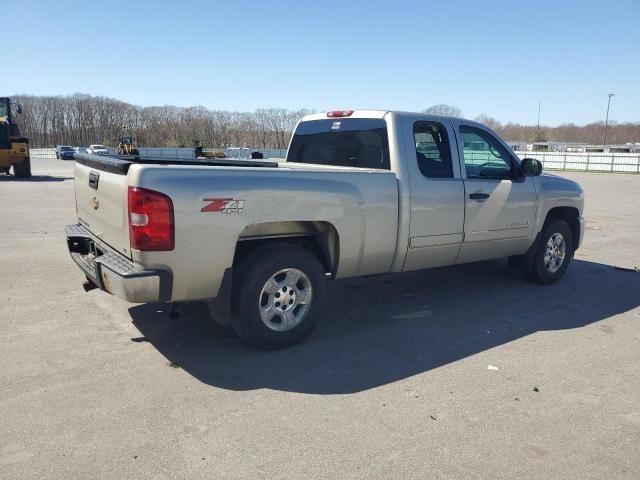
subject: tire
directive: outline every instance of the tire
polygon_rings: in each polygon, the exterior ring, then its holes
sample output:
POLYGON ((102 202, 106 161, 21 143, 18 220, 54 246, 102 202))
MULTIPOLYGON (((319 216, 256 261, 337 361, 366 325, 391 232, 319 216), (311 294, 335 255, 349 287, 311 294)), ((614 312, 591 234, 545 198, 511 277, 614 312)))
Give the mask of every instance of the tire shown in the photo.
POLYGON ((558 281, 565 273, 573 256, 574 252, 573 234, 569 226, 564 220, 556 219, 546 224, 541 233, 538 248, 535 255, 531 270, 526 272, 528 277, 533 281, 543 284, 549 284, 558 281))
POLYGON ((302 341, 311 333, 320 317, 326 294, 325 270, 316 257, 307 250, 296 245, 287 243, 276 243, 257 248, 241 260, 234 273, 231 326, 245 343, 258 348, 272 350, 290 347, 302 341))
POLYGON ((28 157, 18 164, 14 164, 13 167, 14 176, 17 178, 27 178, 31 177, 31 171, 30 158, 28 157))

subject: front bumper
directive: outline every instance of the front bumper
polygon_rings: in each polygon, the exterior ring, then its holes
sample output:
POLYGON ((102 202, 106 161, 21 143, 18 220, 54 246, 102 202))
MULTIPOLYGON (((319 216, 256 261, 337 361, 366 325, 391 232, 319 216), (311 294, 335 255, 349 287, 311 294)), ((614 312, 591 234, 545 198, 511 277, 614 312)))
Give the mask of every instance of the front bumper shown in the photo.
POLYGON ((163 270, 141 270, 133 262, 110 247, 93 235, 90 231, 80 224, 66 225, 67 244, 71 257, 87 277, 95 286, 128 302, 139 303, 165 302, 170 300, 172 283, 172 277, 170 272, 163 270))
POLYGON ((583 241, 585 230, 585 220, 584 218, 581 214, 578 218, 579 222, 579 236, 578 241, 575 247, 576 251, 580 244, 581 246, 583 241))

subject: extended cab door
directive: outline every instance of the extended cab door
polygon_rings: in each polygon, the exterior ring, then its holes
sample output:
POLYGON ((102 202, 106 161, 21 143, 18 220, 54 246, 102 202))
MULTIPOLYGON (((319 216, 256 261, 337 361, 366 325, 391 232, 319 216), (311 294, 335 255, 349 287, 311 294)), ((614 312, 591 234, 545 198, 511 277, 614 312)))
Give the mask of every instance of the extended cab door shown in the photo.
POLYGON ((461 170, 465 187, 465 205, 464 240, 456 263, 462 263, 524 253, 529 246, 535 223, 537 204, 537 197, 533 177, 523 177, 519 171, 519 162, 509 148, 491 131, 478 124, 455 120, 461 170))
POLYGON ((409 243, 403 269, 407 271, 453 264, 458 254, 463 237, 464 215, 464 187, 460 172, 460 167, 456 145, 456 139, 451 120, 438 117, 404 116, 402 129, 405 140, 404 156, 406 160, 410 187, 410 212, 409 243))

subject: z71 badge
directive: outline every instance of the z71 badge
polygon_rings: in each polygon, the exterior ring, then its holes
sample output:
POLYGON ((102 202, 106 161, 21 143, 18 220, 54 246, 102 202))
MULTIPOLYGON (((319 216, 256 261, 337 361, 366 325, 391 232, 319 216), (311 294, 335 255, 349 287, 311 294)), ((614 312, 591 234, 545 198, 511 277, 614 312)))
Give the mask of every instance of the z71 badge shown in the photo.
POLYGON ((208 202, 205 206, 201 208, 201 212, 211 212, 216 213, 237 214, 242 213, 244 206, 245 201, 243 200, 225 198, 227 199, 205 198, 204 197, 203 201, 208 202))

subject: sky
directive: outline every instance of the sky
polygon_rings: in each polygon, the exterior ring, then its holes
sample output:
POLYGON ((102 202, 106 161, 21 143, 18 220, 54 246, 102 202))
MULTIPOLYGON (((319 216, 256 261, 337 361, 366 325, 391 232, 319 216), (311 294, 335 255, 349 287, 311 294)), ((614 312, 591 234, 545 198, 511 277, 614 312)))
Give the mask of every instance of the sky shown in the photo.
POLYGON ((10 60, 0 83, 0 94, 67 95, 78 92, 115 98, 137 105, 204 106, 211 109, 243 111, 272 107, 324 110, 365 108, 416 111, 441 102, 459 107, 468 119, 483 113, 499 120, 535 124, 541 101, 541 123, 552 126, 568 122, 580 124, 604 120, 609 92, 613 94, 610 117, 612 121, 640 121, 640 0, 576 1, 430 1, 426 0, 220 1, 165 0, 91 1, 0 0, 0 24, 10 60), (9 21, 18 7, 20 21, 9 21))

